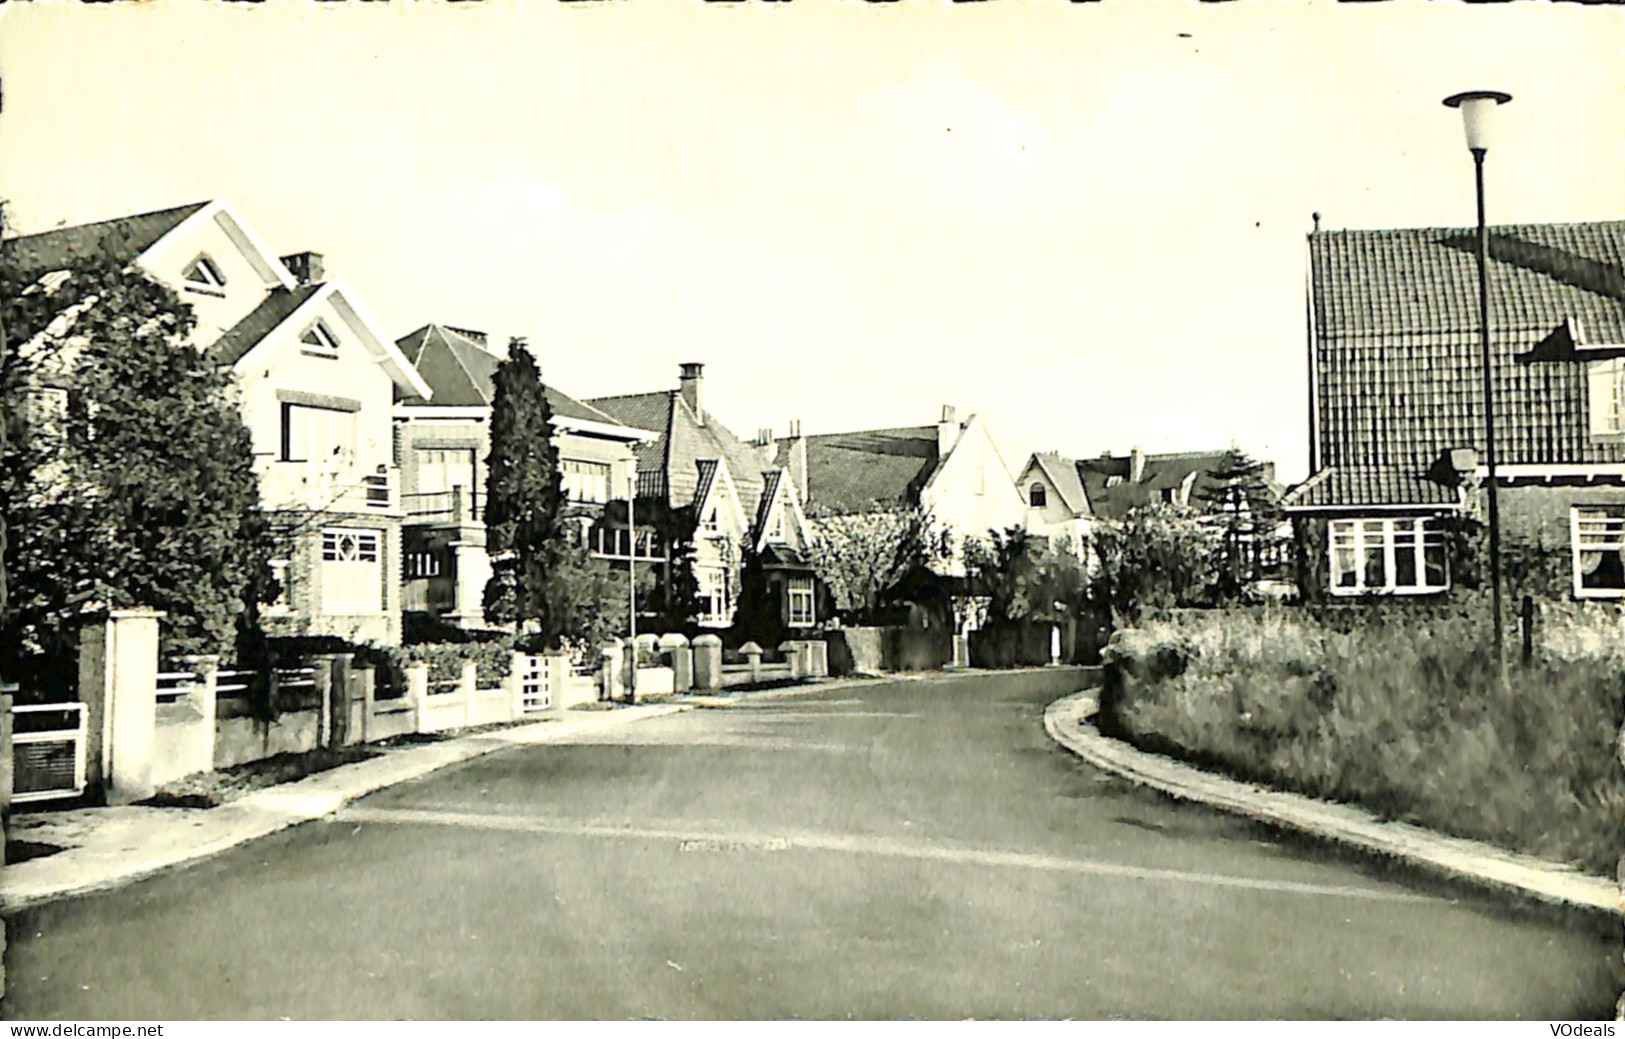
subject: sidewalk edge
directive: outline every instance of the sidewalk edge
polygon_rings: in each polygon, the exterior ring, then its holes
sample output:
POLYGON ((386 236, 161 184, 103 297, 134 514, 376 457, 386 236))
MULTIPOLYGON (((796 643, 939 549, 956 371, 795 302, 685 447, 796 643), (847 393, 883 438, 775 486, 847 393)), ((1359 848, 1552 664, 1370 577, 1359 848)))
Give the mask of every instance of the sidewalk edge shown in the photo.
POLYGON ((1045 709, 1044 726, 1054 741, 1093 766, 1183 800, 1198 802, 1260 821, 1395 858, 1445 876, 1554 903, 1625 916, 1625 893, 1612 881, 1531 856, 1518 854, 1476 841, 1443 835, 1409 823, 1384 821, 1363 809, 1245 783, 1159 755, 1139 750, 1122 741, 1100 734, 1092 722, 1099 705, 1090 689, 1055 700, 1045 709))

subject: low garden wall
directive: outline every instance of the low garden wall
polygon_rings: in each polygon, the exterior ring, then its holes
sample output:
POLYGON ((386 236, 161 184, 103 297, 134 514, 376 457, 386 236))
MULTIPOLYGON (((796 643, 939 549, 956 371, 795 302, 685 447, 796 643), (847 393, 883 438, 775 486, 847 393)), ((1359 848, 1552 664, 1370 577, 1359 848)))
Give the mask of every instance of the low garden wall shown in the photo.
POLYGON ((320 740, 320 709, 283 712, 273 721, 267 721, 247 713, 230 717, 218 716, 216 720, 213 769, 222 769, 284 753, 304 753, 317 748, 320 740))
POLYGON ((1499 680, 1486 622, 1469 607, 1327 615, 1287 607, 1180 612, 1117 632, 1106 649, 1100 720, 1102 730, 1145 749, 1179 756, 1241 778, 1326 799, 1357 803, 1382 816, 1568 863, 1595 874, 1612 875, 1625 845, 1625 777, 1614 751, 1625 712, 1625 615, 1607 604, 1545 603, 1535 628, 1532 659, 1522 664, 1516 639, 1509 639, 1508 682, 1499 680))

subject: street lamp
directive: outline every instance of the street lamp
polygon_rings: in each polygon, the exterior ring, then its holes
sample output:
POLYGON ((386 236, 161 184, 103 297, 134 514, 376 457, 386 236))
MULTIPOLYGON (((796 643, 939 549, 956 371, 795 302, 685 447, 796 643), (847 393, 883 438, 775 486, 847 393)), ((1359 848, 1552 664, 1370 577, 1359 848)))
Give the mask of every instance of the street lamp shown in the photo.
POLYGON ((1482 375, 1485 415, 1491 586, 1492 590, 1493 644, 1498 666, 1504 674, 1505 662, 1503 642, 1498 500, 1496 477, 1497 460, 1491 366, 1490 332, 1487 276, 1488 240, 1485 212, 1484 163, 1489 146, 1489 131, 1495 109, 1511 100, 1511 95, 1503 92, 1479 90, 1455 94, 1443 100, 1446 106, 1461 109, 1467 144, 1474 160, 1477 204, 1477 244, 1482 375))

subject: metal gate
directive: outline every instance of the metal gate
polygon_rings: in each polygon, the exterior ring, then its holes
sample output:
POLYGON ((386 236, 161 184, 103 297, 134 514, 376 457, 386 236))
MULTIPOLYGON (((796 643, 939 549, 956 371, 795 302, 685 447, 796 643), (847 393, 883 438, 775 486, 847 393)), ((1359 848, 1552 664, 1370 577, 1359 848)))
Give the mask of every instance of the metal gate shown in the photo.
POLYGON ((524 655, 516 658, 514 662, 519 667, 516 678, 519 684, 522 712, 527 713, 547 711, 552 705, 552 692, 549 685, 549 670, 543 657, 539 655, 524 655))
POLYGON ((86 784, 87 705, 82 702, 16 706, 12 708, 14 769, 12 802, 21 803, 75 797, 83 793, 86 784))

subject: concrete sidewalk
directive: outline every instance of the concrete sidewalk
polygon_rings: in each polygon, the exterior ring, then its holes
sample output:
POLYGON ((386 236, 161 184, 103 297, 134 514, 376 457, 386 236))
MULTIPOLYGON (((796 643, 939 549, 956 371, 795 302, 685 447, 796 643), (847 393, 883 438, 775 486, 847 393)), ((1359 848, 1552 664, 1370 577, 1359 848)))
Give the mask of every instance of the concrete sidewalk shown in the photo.
POLYGON ((1547 902, 1625 915, 1625 898, 1615 881, 1579 872, 1573 868, 1467 839, 1446 836, 1412 824, 1383 820, 1362 809, 1241 782, 1160 755, 1141 751, 1122 741, 1101 735, 1092 722, 1099 706, 1093 694, 1085 691, 1057 700, 1045 711, 1045 726, 1053 739, 1092 765, 1179 798, 1207 804, 1266 823, 1287 827, 1329 840, 1394 857, 1439 874, 1529 896, 1547 902))
POLYGON ((269 787, 209 809, 181 809, 128 806, 13 815, 8 836, 13 840, 66 845, 63 851, 0 869, 0 911, 9 911, 51 900, 116 887, 167 868, 204 858, 293 825, 328 815, 356 798, 464 761, 510 747, 565 742, 585 734, 691 709, 698 705, 677 701, 596 711, 562 712, 531 724, 412 746, 383 749, 379 757, 337 767, 290 783, 269 787))

